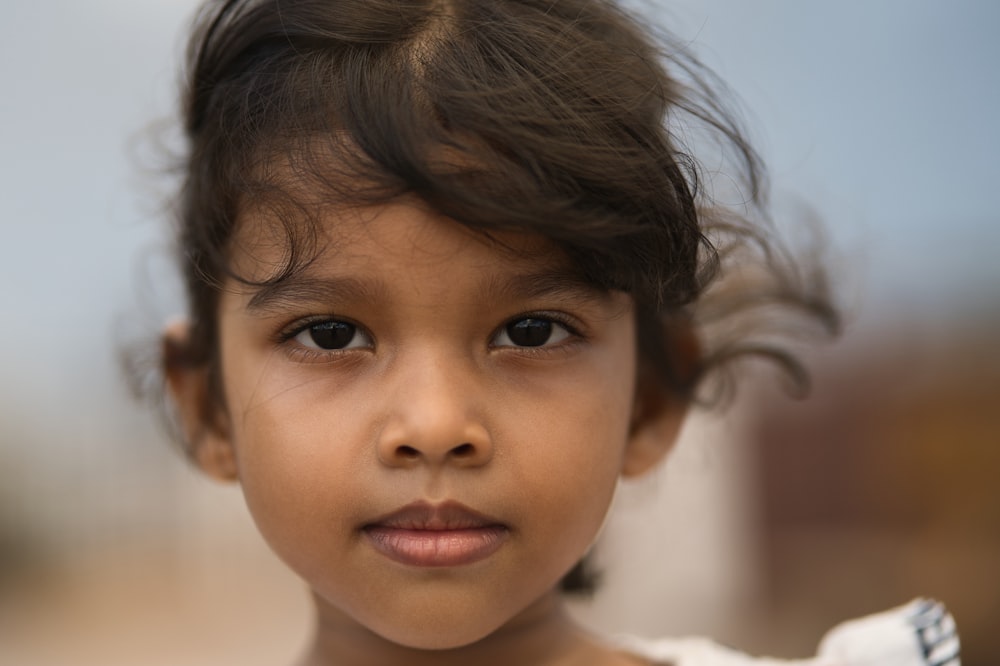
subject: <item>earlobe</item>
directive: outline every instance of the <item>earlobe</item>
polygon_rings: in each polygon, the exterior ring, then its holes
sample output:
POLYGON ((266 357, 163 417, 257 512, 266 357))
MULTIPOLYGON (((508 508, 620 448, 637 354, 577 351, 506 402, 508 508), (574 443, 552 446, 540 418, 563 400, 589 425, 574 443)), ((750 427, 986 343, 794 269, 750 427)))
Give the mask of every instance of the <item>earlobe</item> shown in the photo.
POLYGON ((206 433, 201 435, 201 441, 191 445, 192 456, 199 468, 208 475, 220 481, 237 481, 239 477, 233 448, 228 440, 213 434, 206 433))
POLYGON ((184 439, 187 452, 200 469, 210 476, 219 480, 232 481, 238 478, 236 461, 227 425, 222 422, 221 410, 212 404, 208 364, 192 362, 190 351, 190 325, 186 320, 169 324, 162 335, 162 357, 167 390, 176 412, 177 423, 184 439))

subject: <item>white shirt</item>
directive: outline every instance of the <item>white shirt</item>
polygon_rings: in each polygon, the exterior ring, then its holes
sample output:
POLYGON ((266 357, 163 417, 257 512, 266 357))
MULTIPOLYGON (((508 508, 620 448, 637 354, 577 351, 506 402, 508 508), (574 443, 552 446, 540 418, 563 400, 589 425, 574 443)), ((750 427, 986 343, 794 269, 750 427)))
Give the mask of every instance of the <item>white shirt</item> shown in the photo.
POLYGON ((960 666, 959 643, 954 620, 941 603, 930 600, 918 599, 898 608, 837 625, 825 635, 814 658, 802 660, 785 660, 751 657, 702 638, 645 640, 633 637, 621 637, 617 643, 626 651, 656 663, 667 663, 676 666, 960 666))

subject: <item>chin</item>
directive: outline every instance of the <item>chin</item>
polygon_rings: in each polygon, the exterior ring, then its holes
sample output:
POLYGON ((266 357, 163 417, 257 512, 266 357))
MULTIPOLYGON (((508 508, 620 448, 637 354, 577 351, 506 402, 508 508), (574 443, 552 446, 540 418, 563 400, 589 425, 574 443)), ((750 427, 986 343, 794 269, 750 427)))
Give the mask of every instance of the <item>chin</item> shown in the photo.
POLYGON ((449 623, 449 626, 428 626, 423 623, 419 626, 382 628, 373 628, 373 630, 385 639, 403 647, 417 650, 432 651, 442 651, 458 649, 471 645, 487 637, 496 631, 498 627, 474 625, 458 626, 454 623, 449 623))

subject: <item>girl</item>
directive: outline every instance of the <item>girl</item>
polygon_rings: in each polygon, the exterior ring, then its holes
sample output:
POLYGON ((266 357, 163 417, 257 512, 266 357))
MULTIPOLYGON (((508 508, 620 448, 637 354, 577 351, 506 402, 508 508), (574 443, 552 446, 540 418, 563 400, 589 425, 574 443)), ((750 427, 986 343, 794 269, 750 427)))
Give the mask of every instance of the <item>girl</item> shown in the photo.
MULTIPOLYGON (((836 318, 819 284, 795 279, 765 238, 762 167, 709 85, 712 77, 678 49, 658 44, 624 12, 605 0, 225 0, 206 4, 191 42, 184 119, 189 143, 179 204, 179 253, 191 317, 165 331, 163 368, 188 453, 202 471, 238 483, 269 546, 311 587, 317 610, 316 633, 301 664, 738 664, 743 657, 703 642, 610 641, 584 633, 563 612, 560 591, 587 583, 582 559, 598 534, 619 478, 643 474, 668 453, 697 387, 709 371, 745 353, 772 358, 798 376, 794 359, 750 330, 745 313, 777 305, 833 328, 836 318), (699 167, 679 141, 701 129, 728 155, 744 201, 742 215, 711 204, 701 188, 699 167), (743 248, 756 248, 764 261, 706 301, 705 293, 729 260, 750 267, 743 248), (711 319, 738 336, 726 341, 703 327, 711 319)), ((958 663, 948 617, 934 604, 920 603, 833 635, 817 664, 958 663), (856 638, 872 628, 895 652, 856 653, 856 638)))

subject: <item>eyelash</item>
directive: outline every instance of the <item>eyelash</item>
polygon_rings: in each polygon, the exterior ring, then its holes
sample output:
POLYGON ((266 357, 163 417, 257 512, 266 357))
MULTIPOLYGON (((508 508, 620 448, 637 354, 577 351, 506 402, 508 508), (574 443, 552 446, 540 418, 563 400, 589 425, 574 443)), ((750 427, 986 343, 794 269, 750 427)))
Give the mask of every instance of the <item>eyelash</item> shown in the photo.
MULTIPOLYGON (((336 316, 317 316, 298 320, 280 331, 276 342, 287 347, 295 359, 307 362, 330 361, 362 349, 369 349, 375 346, 375 336, 365 327, 347 318, 336 316), (367 337, 371 344, 361 347, 354 346, 335 349, 315 349, 294 341, 297 337, 311 328, 322 324, 334 322, 341 323, 355 327, 356 333, 367 337)), ((508 319, 491 333, 489 345, 490 350, 509 350, 515 353, 539 356, 552 353, 575 345, 586 340, 586 336, 581 331, 581 325, 577 319, 565 313, 549 311, 532 311, 519 314, 508 319), (507 331, 510 326, 526 320, 534 320, 550 322, 564 330, 567 336, 551 345, 547 341, 537 346, 521 346, 514 344, 495 345, 496 340, 507 331)))
POLYGON ((277 337, 277 342, 287 347, 289 353, 297 360, 308 362, 317 362, 330 361, 362 349, 368 349, 374 346, 375 342, 374 335, 365 327, 349 319, 338 316, 317 316, 298 320, 280 331, 277 337), (298 336, 312 328, 322 324, 335 322, 350 325, 356 329, 355 334, 365 335, 371 343, 363 347, 347 347, 336 349, 311 348, 295 341, 298 336))
POLYGON ((521 354, 542 355, 554 352, 584 341, 586 337, 581 332, 581 326, 576 318, 561 312, 547 311, 534 311, 522 313, 510 318, 497 328, 490 336, 490 348, 498 350, 509 349, 521 354), (525 320, 537 320, 550 322, 562 328, 566 333, 566 338, 553 344, 547 342, 537 346, 497 345, 493 342, 512 325, 525 320))

